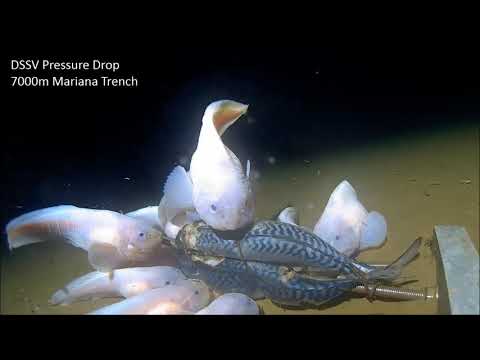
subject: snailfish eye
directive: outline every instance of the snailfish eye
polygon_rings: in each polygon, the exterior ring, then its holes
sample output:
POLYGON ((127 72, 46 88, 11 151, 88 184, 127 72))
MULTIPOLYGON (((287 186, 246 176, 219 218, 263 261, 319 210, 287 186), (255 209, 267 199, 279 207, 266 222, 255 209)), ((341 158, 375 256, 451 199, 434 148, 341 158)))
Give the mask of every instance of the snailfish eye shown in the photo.
POLYGON ((138 236, 143 237, 144 235, 144 233, 142 232, 138 234, 140 235, 138 236))
POLYGON ((217 209, 216 205, 212 204, 210 207, 211 211, 214 213, 215 213, 217 209))
POLYGON ((195 292, 195 295, 198 295, 199 293, 199 291, 197 289, 195 292))

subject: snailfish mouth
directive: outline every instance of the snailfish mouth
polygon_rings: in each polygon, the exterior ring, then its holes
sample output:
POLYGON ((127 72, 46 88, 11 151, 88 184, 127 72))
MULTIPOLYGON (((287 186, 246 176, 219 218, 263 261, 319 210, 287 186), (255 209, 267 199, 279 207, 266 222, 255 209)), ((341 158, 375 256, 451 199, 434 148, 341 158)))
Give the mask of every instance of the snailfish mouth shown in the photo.
POLYGON ((129 243, 127 246, 127 250, 130 251, 134 251, 139 253, 143 253, 145 250, 136 246, 133 244, 129 243))

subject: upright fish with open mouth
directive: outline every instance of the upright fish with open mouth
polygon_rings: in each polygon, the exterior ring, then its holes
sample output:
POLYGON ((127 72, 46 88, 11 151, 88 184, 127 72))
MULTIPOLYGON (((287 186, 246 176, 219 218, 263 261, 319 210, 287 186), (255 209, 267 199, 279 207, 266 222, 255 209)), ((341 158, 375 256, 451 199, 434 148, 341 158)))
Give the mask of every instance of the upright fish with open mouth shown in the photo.
POLYGON ((171 238, 175 238, 182 225, 193 222, 199 218, 217 230, 235 230, 253 223, 255 209, 254 196, 249 177, 251 162, 247 161, 246 172, 237 156, 222 142, 221 136, 234 122, 247 112, 248 105, 230 100, 221 100, 212 103, 207 107, 203 116, 201 129, 197 147, 192 157, 188 174, 182 166, 176 166, 167 179, 164 189, 164 195, 159 207, 159 218, 165 223, 164 227, 166 235, 171 238), (177 221, 173 220, 179 216, 184 216, 177 221))

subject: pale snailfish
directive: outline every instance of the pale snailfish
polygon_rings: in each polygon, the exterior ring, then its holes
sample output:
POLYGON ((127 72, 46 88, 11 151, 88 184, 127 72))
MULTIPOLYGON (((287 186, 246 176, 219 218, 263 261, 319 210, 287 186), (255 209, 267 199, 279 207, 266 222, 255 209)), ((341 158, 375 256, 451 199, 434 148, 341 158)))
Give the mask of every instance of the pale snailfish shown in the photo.
POLYGON ((113 277, 107 273, 97 271, 91 272, 72 281, 65 286, 54 293, 48 302, 52 305, 67 305, 75 302, 94 298, 123 297, 127 298, 134 296, 151 289, 158 288, 171 285, 175 285, 187 280, 186 276, 178 269, 170 266, 154 266, 150 267, 139 267, 119 269, 113 271, 113 277))
POLYGON ((164 224, 165 233, 171 238, 175 237, 181 227, 187 223, 191 223, 188 214, 197 219, 201 219, 214 228, 220 230, 235 230, 253 222, 255 209, 254 196, 249 179, 250 165, 249 160, 245 171, 236 155, 222 142, 221 136, 234 122, 247 112, 248 105, 230 100, 222 100, 211 103, 206 109, 202 119, 202 124, 197 147, 192 157, 189 173, 181 166, 176 166, 168 177, 164 187, 164 196, 159 206, 159 214, 160 222, 164 224), (187 219, 171 220, 181 213, 187 214, 187 219))
POLYGON ((176 315, 193 314, 207 305, 210 300, 210 291, 204 283, 192 280, 187 280, 175 285, 170 285, 146 291, 140 294, 114 304, 103 307, 88 314, 95 315, 176 315))
POLYGON ((373 211, 369 213, 358 199, 356 192, 348 181, 342 181, 335 189, 331 195, 323 213, 314 227, 314 233, 341 252, 349 256, 353 256, 366 249, 379 247, 385 242, 387 233, 387 225, 385 219, 380 213, 373 211))
POLYGON ((96 270, 105 271, 127 266, 136 261, 141 261, 149 255, 150 251, 160 245, 162 241, 162 234, 144 222, 134 218, 113 211, 81 208, 70 205, 61 205, 33 211, 20 216, 9 222, 6 227, 9 247, 11 249, 35 243, 52 240, 60 240, 65 241, 88 252, 89 261, 96 270))
POLYGON ((206 307, 196 313, 198 315, 259 315, 260 312, 258 306, 254 300, 247 296, 243 294, 239 293, 228 293, 220 296, 213 301, 206 307))

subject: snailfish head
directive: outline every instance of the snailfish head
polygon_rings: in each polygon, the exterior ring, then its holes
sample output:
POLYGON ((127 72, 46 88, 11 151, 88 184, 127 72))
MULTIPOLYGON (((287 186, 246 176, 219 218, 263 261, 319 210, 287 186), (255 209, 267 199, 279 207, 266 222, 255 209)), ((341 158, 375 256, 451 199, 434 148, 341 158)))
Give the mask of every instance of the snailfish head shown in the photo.
POLYGON ((252 190, 247 186, 238 186, 233 185, 217 191, 213 188, 207 189, 208 193, 204 194, 199 194, 198 198, 194 200, 196 205, 196 209, 203 221, 212 227, 218 230, 234 230, 242 228, 254 222, 255 204, 252 190))
POLYGON ((211 295, 210 290, 206 284, 201 281, 195 280, 188 280, 182 282, 192 290, 189 295, 184 299, 183 308, 189 311, 198 311, 209 303, 211 299, 211 295))
POLYGON ((220 136, 237 120, 248 111, 248 105, 231 100, 221 100, 211 103, 206 109, 203 118, 203 122, 213 122, 214 125, 217 131, 220 136))
POLYGON ((145 224, 138 223, 130 228, 128 234, 128 241, 127 250, 129 253, 133 253, 140 252, 140 253, 147 252, 158 246, 162 243, 163 239, 162 233, 158 230, 145 224))

